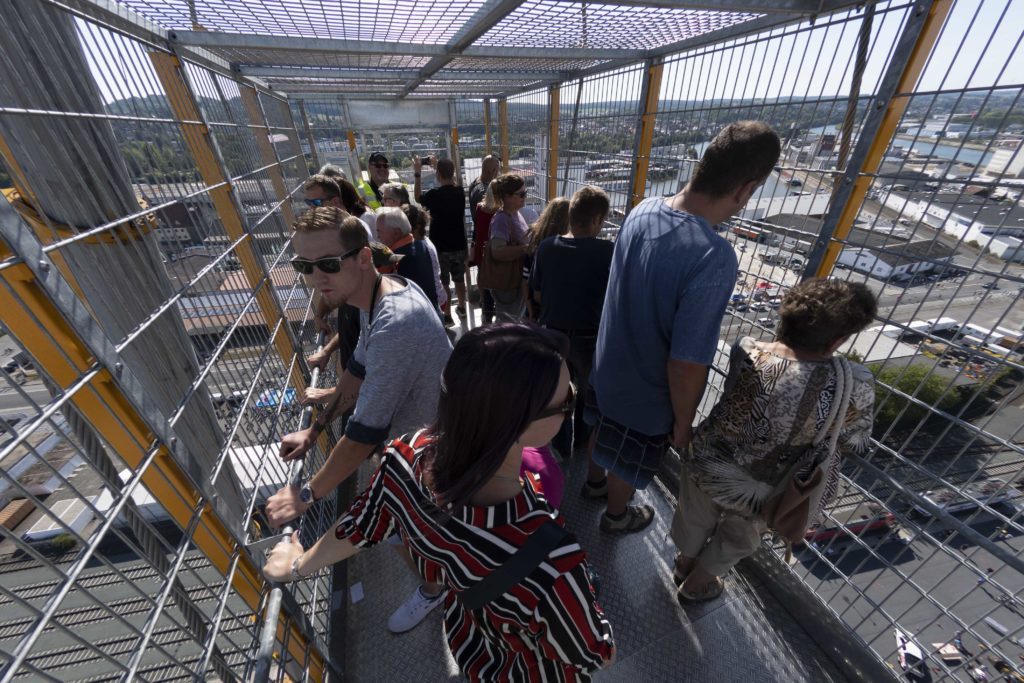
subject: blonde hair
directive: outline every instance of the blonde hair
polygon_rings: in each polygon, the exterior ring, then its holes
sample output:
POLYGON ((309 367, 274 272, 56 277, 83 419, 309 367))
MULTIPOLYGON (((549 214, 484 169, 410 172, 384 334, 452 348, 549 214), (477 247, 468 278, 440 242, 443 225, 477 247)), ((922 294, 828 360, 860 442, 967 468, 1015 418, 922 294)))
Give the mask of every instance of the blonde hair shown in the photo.
POLYGON ((568 233, 569 200, 564 197, 556 197, 547 204, 538 219, 530 226, 531 230, 530 242, 527 248, 527 253, 533 254, 541 242, 549 237, 568 233))
POLYGON ((409 220, 404 210, 398 207, 384 207, 376 211, 376 218, 378 227, 383 220, 386 226, 399 229, 403 235, 408 235, 412 228, 409 220))
POLYGON ((493 186, 489 183, 486 188, 482 202, 480 203, 485 212, 495 214, 501 207, 500 203, 495 199, 492 187, 493 186))

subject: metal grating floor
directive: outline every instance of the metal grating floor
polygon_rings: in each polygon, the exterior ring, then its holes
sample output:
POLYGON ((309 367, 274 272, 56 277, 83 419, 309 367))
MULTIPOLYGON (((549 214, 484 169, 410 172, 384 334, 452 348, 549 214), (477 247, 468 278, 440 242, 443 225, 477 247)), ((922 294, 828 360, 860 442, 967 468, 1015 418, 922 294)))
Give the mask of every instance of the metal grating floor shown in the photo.
MULTIPOLYGON (((612 668, 597 675, 594 680, 612 682, 659 681, 828 683, 846 680, 804 631, 760 585, 734 573, 729 576, 723 598, 709 605, 683 608, 675 601, 670 569, 675 550, 668 536, 672 507, 666 491, 652 487, 636 497, 655 506, 658 516, 647 533, 625 537, 606 537, 597 527, 603 504, 583 500, 577 493, 585 473, 584 458, 579 456, 566 463, 566 493, 562 508, 601 579, 600 601, 615 630, 619 658, 612 668)), ((386 630, 387 617, 417 586, 413 577, 390 548, 380 547, 356 556, 349 564, 350 584, 360 583, 366 597, 348 606, 346 656, 349 681, 464 681, 447 649, 441 627, 441 610, 436 610, 415 630, 395 637, 386 630)), ((360 486, 365 485, 372 470, 367 464, 360 473, 360 486)))

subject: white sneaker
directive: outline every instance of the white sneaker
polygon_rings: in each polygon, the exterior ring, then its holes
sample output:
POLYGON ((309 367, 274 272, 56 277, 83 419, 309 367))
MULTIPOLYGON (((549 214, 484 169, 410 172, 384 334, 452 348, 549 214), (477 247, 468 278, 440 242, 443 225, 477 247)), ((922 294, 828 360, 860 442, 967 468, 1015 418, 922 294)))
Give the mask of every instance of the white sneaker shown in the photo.
POLYGON ((414 592, 388 619, 388 628, 393 633, 401 633, 411 630, 416 626, 436 607, 442 604, 447 591, 443 588, 437 596, 426 596, 422 591, 422 587, 418 587, 414 592))

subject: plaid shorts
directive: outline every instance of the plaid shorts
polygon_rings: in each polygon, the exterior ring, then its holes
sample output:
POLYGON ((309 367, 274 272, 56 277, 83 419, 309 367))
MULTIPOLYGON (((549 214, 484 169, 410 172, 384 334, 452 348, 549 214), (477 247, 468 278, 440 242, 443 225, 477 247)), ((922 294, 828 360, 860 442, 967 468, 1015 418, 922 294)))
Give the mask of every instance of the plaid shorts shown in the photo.
POLYGON ((589 391, 584 412, 584 421, 593 428, 595 441, 592 456, 594 463, 638 489, 645 489, 658 471, 662 460, 668 449, 670 441, 668 435, 650 436, 629 428, 601 414, 597 406, 593 391, 589 391))

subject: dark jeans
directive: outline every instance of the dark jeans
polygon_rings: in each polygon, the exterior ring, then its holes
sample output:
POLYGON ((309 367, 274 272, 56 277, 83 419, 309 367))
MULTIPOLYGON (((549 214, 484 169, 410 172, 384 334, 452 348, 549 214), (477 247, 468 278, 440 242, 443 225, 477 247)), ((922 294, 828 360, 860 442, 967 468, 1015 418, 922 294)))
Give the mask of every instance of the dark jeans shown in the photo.
POLYGON ((552 446, 564 457, 570 457, 574 448, 582 448, 588 443, 591 428, 583 421, 584 399, 589 390, 589 378, 592 370, 597 338, 591 335, 583 336, 569 333, 570 349, 567 361, 571 377, 577 388, 577 401, 573 415, 565 419, 558 433, 552 441, 552 446))

